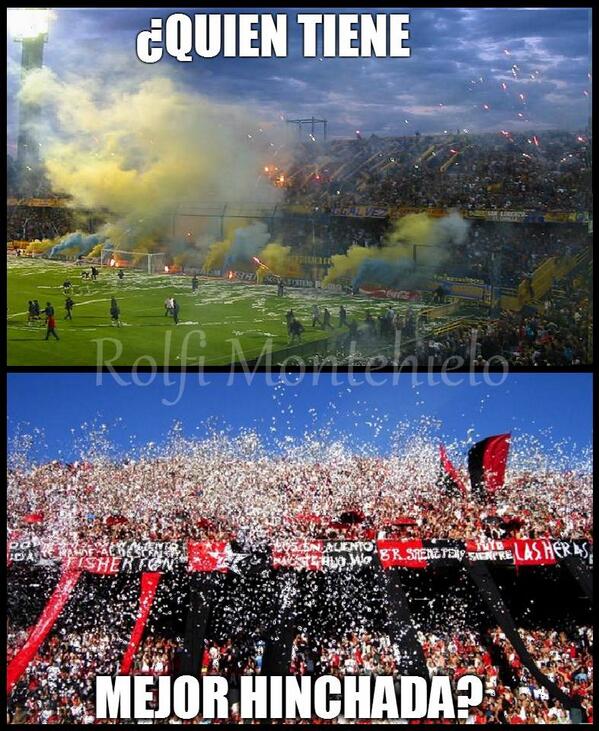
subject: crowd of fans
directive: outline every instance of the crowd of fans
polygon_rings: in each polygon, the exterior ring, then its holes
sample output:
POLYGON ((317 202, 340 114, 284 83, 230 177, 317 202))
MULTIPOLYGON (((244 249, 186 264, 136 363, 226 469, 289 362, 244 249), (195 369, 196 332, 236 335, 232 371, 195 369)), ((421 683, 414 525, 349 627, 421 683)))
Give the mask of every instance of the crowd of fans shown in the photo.
MULTIPOLYGON (((453 690, 457 691, 457 681, 464 675, 475 675, 483 681, 483 702, 471 709, 467 724, 530 724, 572 723, 569 710, 532 676, 501 629, 494 627, 482 634, 473 630, 417 631, 416 637, 421 647, 428 677, 449 676, 453 690)), ((9 698, 8 723, 68 723, 85 724, 95 723, 95 676, 99 674, 114 675, 118 670, 123 644, 114 631, 96 628, 92 630, 63 629, 52 633, 29 666, 9 698)), ((347 675, 401 676, 402 651, 386 633, 363 629, 345 632, 332 637, 319 637, 304 630, 296 632, 292 645, 289 668, 289 675, 332 675, 340 678, 347 675)), ((593 691, 592 628, 581 625, 574 630, 518 629, 527 649, 542 672, 581 709, 583 722, 593 723, 593 691)), ((200 674, 227 676, 233 689, 240 675, 260 675, 265 643, 255 632, 247 635, 206 641, 200 674)), ((176 673, 175 654, 182 649, 181 638, 174 639, 147 631, 135 657, 131 673, 156 677, 176 673)), ((239 722, 239 707, 232 695, 230 720, 239 722)), ((15 649, 15 633, 8 632, 8 658, 15 649)), ((199 715, 192 723, 203 723, 199 715)), ((172 715, 168 722, 180 722, 172 715)))
POLYGON ((72 210, 66 207, 56 206, 47 207, 23 205, 12 205, 7 208, 7 241, 30 241, 56 238, 67 234, 73 231, 75 227, 74 219, 72 210))
MULTIPOLYGON (((114 630, 96 628, 91 630, 65 629, 53 633, 39 650, 12 693, 8 711, 8 723, 45 724, 86 724, 95 723, 95 679, 97 675, 115 675, 119 670, 123 647, 122 639, 114 630)), ((173 669, 173 657, 178 642, 158 635, 147 634, 135 657, 131 673, 157 676, 170 674, 173 669)), ((8 634, 9 658, 17 649, 16 636, 26 632, 8 634)))
MULTIPOLYGON (((301 455, 268 456, 250 432, 232 442, 220 434, 199 442, 183 443, 176 438, 168 453, 119 463, 102 455, 101 437, 92 440, 98 453, 88 461, 72 464, 56 462, 31 467, 24 463, 10 466, 8 496, 9 538, 59 546, 66 554, 78 546, 126 539, 173 540, 189 537, 232 540, 249 550, 283 537, 373 538, 380 536, 464 538, 551 537, 592 539, 592 489, 590 472, 540 468, 532 447, 513 455, 515 465, 527 454, 534 471, 513 468, 495 500, 484 504, 439 493, 437 444, 420 436, 401 457, 360 457, 347 453, 301 455)), ((9 723, 94 723, 94 675, 116 673, 120 665, 131 632, 138 589, 136 581, 121 575, 109 600, 94 594, 94 576, 79 588, 10 696, 7 715, 9 723), (110 629, 103 624, 101 613, 111 616, 110 629)), ((446 631, 428 627, 426 610, 418 617, 418 635, 428 675, 449 675, 454 685, 462 674, 477 674, 484 682, 484 702, 470 713, 469 723, 571 723, 571 712, 532 678, 500 628, 484 633, 470 629, 448 611, 446 631)), ((330 617, 325 625, 296 631, 290 652, 289 673, 299 675, 400 675, 405 650, 375 628, 330 634, 330 617)), ((592 719, 592 631, 585 626, 559 631, 531 625, 519 629, 525 645, 543 672, 583 709, 585 721, 592 719)), ((206 637, 197 673, 227 676, 235 689, 236 677, 261 673, 268 646, 265 629, 233 633, 226 627, 253 621, 241 609, 255 595, 264 597, 280 591, 276 582, 262 589, 259 582, 246 597, 229 585, 235 596, 236 613, 206 637)), ((172 617, 175 605, 180 614, 186 595, 165 578, 163 593, 134 658, 131 673, 157 676, 177 672, 184 641, 172 618, 166 625, 157 623, 156 611, 172 617)), ((16 594, 13 611, 27 619, 9 621, 7 653, 9 661, 23 645, 39 610, 27 610, 27 601, 16 594)), ((11 574, 25 596, 31 591, 25 574, 11 574)), ((239 706, 233 695, 230 721, 239 722, 239 706)), ((308 584, 304 606, 310 606, 317 584, 308 584)), ((331 595, 331 601, 346 603, 345 595, 331 595)), ((358 585, 357 601, 365 602, 358 585)), ((343 611, 351 614, 352 599, 343 611)))
MULTIPOLYGON (((199 442, 186 442, 178 435, 162 456, 153 452, 125 462, 112 459, 101 435, 89 435, 95 451, 88 461, 71 464, 55 462, 34 466, 19 458, 10 465, 8 493, 9 541, 26 539, 68 553, 80 546, 122 540, 174 540, 189 537, 232 540, 248 551, 285 537, 372 538, 384 536, 471 539, 517 537, 592 538, 592 491, 590 470, 539 469, 533 446, 513 454, 514 465, 528 461, 532 469, 514 467, 495 500, 483 504, 439 492, 437 443, 423 436, 413 438, 405 455, 386 457, 360 457, 335 447, 334 456, 312 444, 297 445, 280 457, 269 455, 251 432, 232 440, 218 432, 199 442)), ((124 574, 101 590, 113 592, 108 599, 94 590, 99 577, 81 578, 74 595, 11 694, 7 710, 9 723, 94 723, 94 679, 97 674, 114 674, 119 669, 131 632, 139 587, 135 579, 124 574)), ((552 697, 529 674, 501 630, 475 631, 448 611, 445 631, 431 628, 426 611, 417 620, 419 640, 428 674, 448 674, 454 683, 465 673, 481 676, 485 690, 483 703, 472 711, 468 723, 571 723, 570 710, 552 697)), ((330 617, 325 624, 296 632, 289 657, 290 674, 347 674, 400 675, 405 651, 376 627, 331 634, 330 617)), ((255 621, 241 609, 256 596, 262 600, 281 590, 276 582, 235 592, 235 612, 215 604, 213 620, 223 617, 207 634, 197 673, 228 676, 234 692, 238 676, 262 673, 268 644, 260 609, 251 609, 263 628, 243 633, 230 628, 255 621)), ((526 626, 519 630, 527 648, 544 673, 583 709, 585 720, 592 719, 592 633, 584 624, 568 631, 526 626)), ((183 642, 180 626, 185 592, 166 578, 130 672, 156 676, 179 672, 183 642)), ((44 581, 46 566, 34 582, 14 564, 11 575, 20 587, 9 614, 7 660, 22 647, 54 583, 51 577, 33 609, 30 587, 44 581)), ((351 615, 354 600, 335 594, 329 597, 351 615)), ((318 596, 318 583, 306 585, 305 608, 318 596)), ((230 721, 239 722, 239 704, 233 694, 230 721)), ((356 590, 357 601, 363 602, 364 591, 356 590)))
MULTIPOLYGON (((509 365, 526 366, 570 366, 590 362, 592 344, 589 340, 589 330, 590 304, 580 308, 569 307, 552 315, 547 313, 543 314, 525 315, 505 312, 497 319, 475 326, 459 327, 444 335, 425 338, 416 342, 414 350, 419 364, 424 365, 431 363, 441 365, 454 355, 462 358, 465 364, 483 367, 500 355, 509 365)), ((548 300, 550 310, 552 300, 548 300)))
MULTIPOLYGON (((367 312, 365 318, 355 319, 350 302, 344 313, 347 330, 343 339, 338 337, 327 357, 343 364, 362 365, 390 364, 408 371, 415 367, 466 367, 475 369, 498 368, 505 366, 574 366, 592 362, 593 348, 593 321, 592 268, 577 267, 572 273, 536 300, 534 306, 524 306, 519 312, 495 307, 484 319, 480 310, 465 311, 458 319, 450 312, 438 319, 427 317, 427 307, 391 303, 375 317, 367 312)), ((446 303, 447 299, 442 283, 437 291, 426 296, 430 306, 446 303)), ((314 364, 321 363, 323 356, 314 357, 314 364)))
POLYGON ((298 633, 293 642, 289 673, 293 675, 332 675, 338 677, 346 675, 393 675, 397 668, 396 657, 399 652, 398 648, 392 644, 389 637, 366 631, 349 632, 339 637, 321 642, 316 642, 305 632, 298 633))
POLYGON ((336 140, 323 147, 309 143, 304 145, 295 165, 286 173, 288 201, 330 208, 359 205, 381 206, 454 207, 465 209, 516 209, 582 211, 591 210, 590 161, 591 139, 584 133, 548 131, 541 135, 503 131, 498 133, 476 134, 461 132, 436 135, 381 138, 374 135, 367 139, 336 140))
POLYGON ((261 673, 265 645, 264 640, 255 632, 248 635, 240 634, 234 638, 229 637, 223 642, 215 640, 206 640, 202 661, 201 673, 208 675, 218 675, 228 677, 243 675, 256 675, 261 673))
MULTIPOLYGON (((121 648, 114 641, 114 636, 111 632, 98 630, 81 631, 73 630, 53 633, 40 649, 25 671, 13 693, 13 697, 9 703, 8 722, 13 723, 41 724, 56 723, 93 723, 95 719, 95 675, 112 675, 117 673, 121 648)), ((8 638, 9 652, 14 653, 15 647, 11 645, 11 634, 8 638)))
POLYGON ((464 247, 444 265, 447 275, 470 277, 484 281, 492 279, 490 257, 494 256, 499 257, 497 277, 497 283, 507 287, 516 286, 535 271, 537 267, 550 257, 572 256, 582 251, 589 242, 589 236, 585 226, 564 224, 559 225, 525 224, 512 224, 487 222, 472 224, 464 247))
MULTIPOLYGON (((417 638, 423 652, 428 676, 448 675, 455 691, 457 682, 462 675, 475 675, 483 681, 484 693, 483 702, 472 710, 468 723, 480 724, 571 723, 570 714, 560 701, 551 699, 548 690, 532 678, 500 628, 492 628, 484 637, 472 630, 433 632, 417 631, 417 638)), ((317 642, 305 632, 298 633, 294 639, 289 673, 296 675, 387 675, 400 676, 401 650, 387 635, 361 630, 317 642)), ((582 626, 577 629, 575 636, 556 631, 519 629, 531 654, 543 672, 583 709, 585 722, 592 723, 592 629, 582 626)))
MULTIPOLYGON (((565 695, 574 700, 583 708, 588 721, 592 724, 593 660, 592 656, 593 640, 593 631, 591 627, 579 626, 574 634, 556 630, 530 629, 519 629, 519 633, 524 642, 526 649, 533 658, 537 666, 565 695)), ((567 721, 568 713, 559 701, 555 701, 552 707, 548 709, 549 693, 530 673, 501 629, 495 628, 488 633, 493 646, 500 648, 506 663, 511 682, 522 702, 524 713, 520 714, 523 723, 558 723, 567 721)))
POLYGON ((141 646, 138 650, 133 665, 133 674, 150 675, 157 677, 163 675, 171 675, 174 670, 174 653, 178 646, 176 641, 151 634, 146 636, 141 646))
MULTIPOLYGON (((194 444, 180 443, 181 453, 165 458, 143 458, 121 462, 102 460, 72 464, 54 462, 32 467, 12 467, 8 477, 8 503, 9 537, 20 539, 29 537, 68 552, 72 547, 122 540, 234 539, 249 546, 290 537, 362 537, 371 539, 384 534, 405 535, 409 537, 475 539, 514 537, 590 538, 592 533, 592 496, 590 474, 554 469, 539 477, 512 468, 506 483, 490 504, 481 504, 464 497, 441 496, 436 482, 439 466, 437 442, 416 437, 405 455, 385 457, 361 457, 347 453, 333 457, 323 453, 309 461, 295 454, 265 455, 256 436, 248 435, 246 443, 235 448, 250 451, 246 458, 231 454, 229 446, 216 438, 194 444), (345 526, 338 516, 354 509, 360 517, 345 526)), ((315 449, 306 443, 303 450, 315 449)))
MULTIPOLYGON (((549 257, 574 256, 591 243, 586 224, 572 224, 514 223, 470 220, 467 235, 463 244, 453 248, 437 267, 438 274, 473 279, 488 283, 493 279, 498 286, 515 287, 549 257), (492 261, 496 261, 496 272, 492 271, 492 261)), ((392 226, 392 221, 386 218, 357 218, 319 213, 311 216, 287 216, 276 219, 273 225, 273 236, 285 242, 298 255, 325 258, 346 253, 351 246, 362 246, 370 249, 382 246, 392 226)), ((416 248, 416 262, 423 266, 427 265, 425 247, 416 248)))

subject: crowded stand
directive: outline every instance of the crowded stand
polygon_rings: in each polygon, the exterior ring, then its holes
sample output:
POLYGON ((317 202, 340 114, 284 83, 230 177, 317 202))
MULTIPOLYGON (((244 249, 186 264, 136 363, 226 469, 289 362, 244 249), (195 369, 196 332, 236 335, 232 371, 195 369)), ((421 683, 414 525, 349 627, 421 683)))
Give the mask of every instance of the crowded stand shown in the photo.
POLYGON ((441 365, 452 356, 461 357, 466 364, 483 368, 493 357, 501 356, 509 365, 522 366, 572 366, 589 362, 592 357, 592 343, 589 339, 592 313, 592 303, 589 299, 588 292, 581 291, 572 299, 556 307, 551 298, 544 299, 542 312, 527 315, 505 312, 497 319, 471 326, 460 327, 440 336, 425 337, 415 342, 413 351, 420 365, 441 365))
POLYGON ((230 677, 242 675, 258 675, 261 671, 264 649, 264 640, 255 632, 247 635, 239 635, 235 637, 228 637, 225 641, 209 640, 205 641, 201 670, 202 674, 230 677))
POLYGON ((454 495, 440 503, 435 482, 437 457, 431 444, 427 456, 364 458, 348 456, 338 462, 308 463, 287 459, 239 460, 222 453, 188 455, 177 458, 110 463, 44 464, 28 470, 14 469, 9 474, 8 504, 9 528, 17 536, 69 546, 104 540, 172 541, 188 538, 219 540, 241 536, 250 541, 300 536, 330 538, 346 536, 371 539, 388 531, 422 539, 459 536, 470 540, 553 536, 590 539, 592 529, 590 476, 558 471, 546 476, 543 493, 532 504, 528 496, 536 481, 529 472, 511 474, 492 506, 481 506, 454 495), (362 521, 348 526, 338 522, 338 516, 361 505, 362 521), (460 516, 460 528, 456 528, 456 515, 460 516))
POLYGON ((466 209, 518 209, 580 211, 591 210, 590 149, 593 140, 586 133, 547 131, 538 135, 532 132, 519 133, 502 130, 496 133, 478 134, 468 132, 383 138, 374 135, 366 139, 332 141, 324 150, 318 145, 305 143, 298 161, 286 174, 286 193, 289 201, 332 207, 363 205, 382 206, 451 207, 466 209))
MULTIPOLYGON (((227 215, 227 205, 223 202, 222 215, 202 220, 202 207, 191 218, 169 212, 158 239, 169 273, 228 277, 233 281, 279 286, 279 292, 315 289, 348 299, 338 328, 326 327, 329 332, 314 362, 333 352, 342 364, 364 365, 372 356, 393 361, 397 339, 401 340, 401 357, 413 356, 417 364, 439 366, 455 355, 470 366, 485 368, 497 356, 510 366, 576 366, 592 362, 592 223, 590 135, 583 133, 556 131, 517 133, 506 130, 483 134, 448 130, 446 134, 338 139, 323 143, 301 143, 288 151, 288 162, 264 167, 276 189, 270 213, 259 213, 267 241, 285 247, 284 257, 269 266, 255 256, 235 259, 235 271, 226 271, 225 260, 208 268, 213 249, 230 252, 251 226, 227 215), (401 240, 406 246, 391 250, 403 222, 421 223, 425 217, 432 228, 459 216, 460 238, 418 239, 417 226, 401 240), (376 321, 361 314, 354 323, 351 309, 351 295, 384 299, 401 311, 376 321), (453 304, 452 312, 431 312, 419 323, 410 322, 406 300, 424 305, 453 304), (181 241, 168 241, 184 224, 186 253, 181 253, 181 241), (553 262, 552 274, 536 279, 553 262)), ((79 211, 49 192, 45 200, 11 198, 8 209, 8 242, 19 255, 63 257, 65 234, 78 230, 101 235, 108 211, 79 211)), ((301 345, 307 322, 287 322, 288 345, 301 345)), ((98 245, 80 256, 98 259, 98 245)), ((67 259, 76 260, 77 250, 67 247, 67 259)))
MULTIPOLYGON (((519 633, 525 643, 526 649, 533 657, 538 666, 566 695, 579 700, 586 713, 588 722, 592 724, 593 659, 592 655, 593 643, 593 629, 587 626, 580 626, 574 632, 540 629, 529 629, 519 628, 519 633)), ((551 708, 546 708, 549 697, 546 689, 540 686, 523 665, 512 645, 500 628, 495 628, 489 631, 489 638, 493 646, 500 649, 506 666, 506 671, 516 689, 526 713, 521 716, 522 722, 547 723, 564 723, 567 718, 567 712, 557 700, 551 708)))
MULTIPOLYGON (((464 675, 475 675, 483 681, 483 703, 471 710, 467 723, 508 725, 526 723, 573 723, 568 709, 532 678, 500 628, 492 626, 482 634, 472 629, 424 631, 420 628, 415 634, 426 665, 426 677, 448 676, 455 694, 457 681, 464 675)), ((94 723, 95 674, 114 674, 117 670, 123 643, 117 633, 106 628, 88 631, 62 628, 53 633, 38 653, 9 700, 8 723, 94 723)), ((386 676, 401 677, 401 648, 384 632, 360 629, 321 638, 297 630, 292 643, 288 671, 289 675, 334 676, 340 678, 347 675, 386 676)), ((582 625, 572 635, 564 631, 517 628, 539 667, 572 699, 580 702, 584 722, 593 723, 592 693, 593 685, 592 629, 582 625)), ((224 676, 228 679, 231 690, 230 721, 240 722, 235 692, 240 675, 257 675, 261 674, 265 641, 254 632, 244 636, 231 636, 216 640, 205 640, 201 667, 195 669, 195 674, 224 676)), ((169 637, 147 630, 130 672, 157 677, 177 673, 177 656, 182 650, 180 637, 169 637)), ((199 715, 191 723, 205 723, 199 715)), ((171 715, 169 722, 179 722, 171 715)))
MULTIPOLYGON (((464 674, 480 676, 484 684, 484 699, 482 704, 472 712, 469 722, 479 724, 570 723, 569 713, 558 701, 552 701, 545 688, 539 686, 527 673, 500 628, 490 628, 483 637, 475 631, 433 632, 418 631, 416 635, 425 659, 428 676, 448 675, 453 687, 464 674)), ((309 641, 305 633, 298 634, 294 639, 290 672, 294 674, 361 675, 397 675, 400 650, 387 636, 366 631, 348 633, 320 644, 309 641)), ((551 669, 552 657, 560 658, 562 683, 570 687, 572 695, 581 694, 587 715, 587 722, 592 722, 592 701, 588 693, 592 686, 592 629, 580 627, 577 641, 567 640, 565 633, 518 629, 524 637, 535 637, 540 648, 534 657, 542 666, 548 667, 552 678, 556 675, 551 669)))
MULTIPOLYGON (((589 246, 589 236, 586 225, 578 224, 547 225, 531 223, 515 224, 474 220, 469 222, 469 233, 459 251, 459 256, 451 257, 444 261, 439 271, 442 275, 471 278, 488 283, 492 276, 490 264, 492 255, 501 255, 501 263, 498 285, 507 286, 516 286, 550 256, 575 256, 589 246)), ((352 246, 361 246, 374 249, 381 246, 393 223, 387 219, 365 219, 321 214, 312 220, 297 216, 282 217, 275 221, 274 232, 299 255, 315 255, 325 258, 344 253, 352 246)), ((416 260, 423 252, 416 250, 416 260)))
MULTIPOLYGON (((88 577, 83 579, 67 611, 63 612, 47 639, 40 647, 11 694, 8 711, 10 723, 72 723, 85 724, 94 722, 95 676, 101 674, 111 675, 118 671, 120 660, 127 641, 124 631, 128 621, 127 600, 130 592, 114 586, 104 587, 100 592, 112 609, 112 615, 106 607, 98 606, 94 581, 88 577)), ((28 621, 36 622, 39 609, 31 604, 36 602, 32 588, 41 587, 45 590, 57 581, 51 570, 35 569, 28 576, 12 577, 11 585, 13 593, 8 609, 8 641, 9 653, 14 655, 31 631, 27 626, 28 621)), ((154 641, 149 637, 146 642, 150 644, 154 641)))
MULTIPOLYGON (((316 440, 290 446, 283 440, 279 453, 269 451, 251 431, 232 439, 217 431, 202 440, 188 441, 175 429, 166 448, 145 447, 133 458, 117 459, 101 428, 90 434, 80 462, 31 464, 25 452, 13 454, 8 484, 8 602, 7 655, 11 683, 7 713, 9 723, 94 723, 94 676, 102 674, 225 676, 229 681, 230 721, 239 723, 239 677, 247 675, 401 675, 449 676, 452 689, 464 673, 483 679, 484 701, 470 712, 468 723, 569 723, 592 720, 592 638, 585 602, 574 601, 573 581, 585 581, 592 533, 591 472, 585 464, 563 468, 559 447, 541 471, 537 444, 523 439, 512 454, 510 471, 493 494, 455 492, 466 476, 460 466, 440 478, 438 442, 418 429, 393 456, 358 455, 337 444, 325 449, 316 440), (476 589, 475 566, 489 563, 511 609, 526 655, 515 649, 509 623, 497 626, 492 602, 476 589), (389 547, 414 546, 430 558, 414 563, 407 553, 398 565, 389 547), (529 599, 545 595, 555 597, 553 608, 540 616, 529 599), (547 678, 530 675, 530 657, 547 678), (530 558, 540 547, 551 554, 541 561, 530 558), (393 577, 404 586, 404 599, 393 586, 393 577), (438 559, 439 546, 447 546, 447 558, 438 559), (413 667, 415 646, 422 665, 413 667), (378 563, 368 561, 375 545, 378 563), (564 695, 553 697, 550 682, 564 695), (353 550, 356 564, 344 563, 353 550)), ((501 434, 469 449, 498 440, 507 445, 501 434)))
POLYGON ((71 209, 60 207, 36 207, 24 205, 9 206, 7 218, 7 241, 30 241, 56 238, 69 233, 73 228, 73 215, 71 209))

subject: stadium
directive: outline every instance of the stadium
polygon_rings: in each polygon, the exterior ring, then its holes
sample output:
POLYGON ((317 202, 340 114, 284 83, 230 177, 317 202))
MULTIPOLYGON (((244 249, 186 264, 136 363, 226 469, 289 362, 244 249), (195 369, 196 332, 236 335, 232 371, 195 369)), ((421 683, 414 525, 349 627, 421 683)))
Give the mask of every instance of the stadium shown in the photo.
POLYGON ((391 58, 339 52, 319 39, 315 55, 302 56, 294 8, 286 9, 289 54, 236 57, 227 31, 241 11, 227 14, 221 33, 228 51, 210 58, 217 36, 197 37, 193 61, 174 60, 172 30, 214 26, 215 15, 172 18, 165 50, 147 28, 167 27, 168 8, 20 8, 9 12, 7 162, 7 721, 9 725, 122 723, 263 724, 352 723, 593 724, 593 491, 592 448, 593 276, 591 15, 586 8, 412 8, 403 52, 391 58), (248 718, 241 712, 245 680, 283 680, 291 689, 331 678, 369 690, 383 680, 398 701, 411 678, 429 690, 441 683, 461 715, 331 714, 267 711, 248 718), (198 683, 227 679, 227 719, 204 713, 159 715, 159 687, 190 677, 198 683), (154 683, 147 702, 157 715, 106 718, 99 703, 98 679, 154 683), (466 705, 463 680, 483 698, 466 705), (147 40, 150 64, 139 57, 140 35, 147 40))
MULTIPOLYGON (((496 82, 514 119, 512 127, 488 131, 482 121, 487 104, 474 105, 472 126, 421 133, 408 118, 401 135, 368 133, 334 136, 335 119, 285 116, 264 122, 240 105, 225 105, 183 90, 168 76, 140 78, 137 88, 98 78, 100 100, 90 97, 85 79, 64 78, 43 64, 45 47, 52 48, 52 28, 37 23, 14 32, 22 47, 18 143, 8 162, 8 356, 10 365, 224 365, 243 362, 279 365, 295 358, 314 365, 329 360, 345 365, 377 362, 398 365, 408 358, 420 365, 439 365, 451 357, 482 367, 500 358, 514 366, 563 366, 589 364, 592 359, 592 130, 537 127, 528 101, 542 73, 506 56, 496 82), (72 124, 72 109, 83 108, 72 124), (49 312, 56 327, 46 328, 49 312)), ((471 85, 469 95, 481 100, 487 92, 471 85)), ((590 103, 587 89, 579 104, 590 103)))

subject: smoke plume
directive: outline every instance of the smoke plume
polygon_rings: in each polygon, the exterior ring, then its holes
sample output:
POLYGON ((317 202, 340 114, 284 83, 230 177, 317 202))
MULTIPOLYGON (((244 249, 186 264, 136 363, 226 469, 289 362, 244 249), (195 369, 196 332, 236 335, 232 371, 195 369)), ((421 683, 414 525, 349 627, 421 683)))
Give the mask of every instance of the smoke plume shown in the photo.
POLYGON ((92 78, 60 78, 48 68, 31 71, 24 79, 19 98, 24 102, 40 104, 44 110, 43 128, 36 131, 37 139, 42 140, 41 153, 53 190, 69 194, 74 207, 107 211, 108 222, 98 234, 113 241, 115 248, 161 250, 168 249, 172 236, 172 216, 181 202, 193 203, 276 202, 280 193, 259 176, 265 162, 269 162, 269 146, 278 131, 262 129, 263 136, 254 132, 261 124, 251 111, 238 105, 224 104, 179 87, 169 77, 134 78, 130 76, 123 81, 121 72, 92 78))
POLYGON ((49 252, 49 256, 52 257, 72 249, 82 255, 86 255, 99 244, 101 245, 107 237, 97 234, 88 235, 78 231, 61 238, 59 242, 52 247, 49 252))
POLYGON ((264 248, 270 238, 270 234, 265 223, 258 222, 236 230, 232 243, 227 252, 222 269, 226 270, 231 268, 238 264, 247 264, 264 248))
POLYGON ((387 235, 382 247, 370 247, 352 246, 345 255, 332 256, 332 266, 324 280, 325 284, 351 278, 353 287, 369 284, 397 288, 416 288, 423 285, 430 275, 448 260, 467 239, 469 224, 455 211, 447 216, 439 218, 430 217, 425 213, 409 214, 397 220, 387 235), (420 268, 414 260, 414 246, 417 246, 417 258, 426 258, 426 268, 420 268))
POLYGON ((276 275, 283 277, 288 277, 299 276, 299 266, 293 262, 291 254, 291 247, 283 245, 277 242, 271 242, 258 254, 258 258, 276 275))
POLYGON ((352 283, 352 287, 358 287, 365 283, 375 283, 383 287, 395 289, 415 289, 423 285, 428 277, 420 270, 418 270, 412 259, 404 258, 397 261, 387 261, 379 259, 366 259, 361 264, 352 283))

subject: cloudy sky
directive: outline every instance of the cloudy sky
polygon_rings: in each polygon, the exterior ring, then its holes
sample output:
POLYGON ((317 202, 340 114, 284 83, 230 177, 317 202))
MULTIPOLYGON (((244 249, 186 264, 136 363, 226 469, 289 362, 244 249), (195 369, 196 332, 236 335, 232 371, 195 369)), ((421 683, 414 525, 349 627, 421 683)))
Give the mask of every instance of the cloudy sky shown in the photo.
MULTIPOLYGON (((300 30, 293 19, 299 8, 289 8, 289 57, 282 59, 196 59, 191 63, 180 63, 166 58, 157 64, 145 67, 135 56, 136 33, 150 27, 150 17, 166 16, 177 9, 62 8, 54 10, 44 63, 60 75, 71 74, 91 77, 105 68, 106 72, 135 73, 150 75, 167 71, 183 84, 223 100, 257 105, 265 122, 311 115, 328 118, 331 136, 350 136, 356 131, 386 135, 461 128, 473 131, 511 129, 583 128, 588 121, 590 106, 590 12, 587 8, 515 9, 486 8, 386 9, 393 12, 410 12, 410 59, 302 59, 300 30)), ((9 151, 14 147, 17 115, 14 102, 18 86, 20 46, 8 35, 9 151)), ((202 12, 232 12, 233 8, 203 8, 202 12)), ((347 12, 375 12, 373 8, 352 8, 347 12)))

